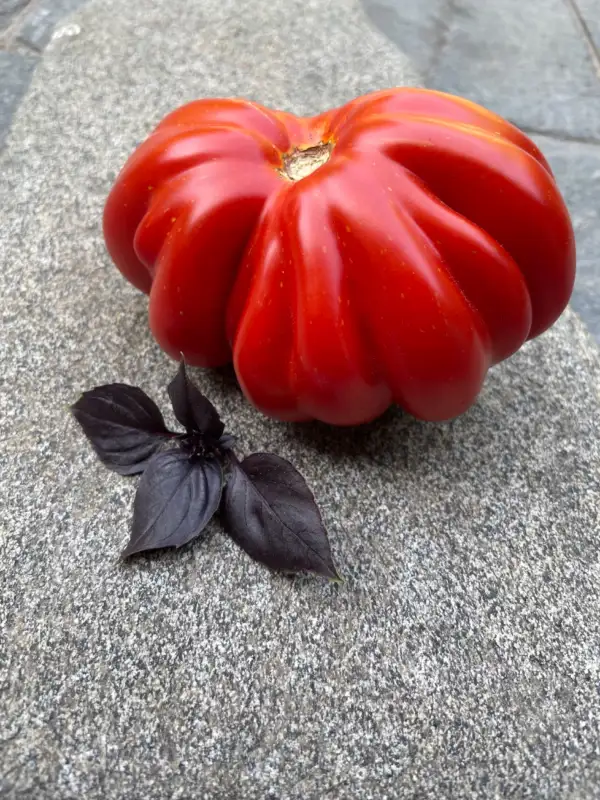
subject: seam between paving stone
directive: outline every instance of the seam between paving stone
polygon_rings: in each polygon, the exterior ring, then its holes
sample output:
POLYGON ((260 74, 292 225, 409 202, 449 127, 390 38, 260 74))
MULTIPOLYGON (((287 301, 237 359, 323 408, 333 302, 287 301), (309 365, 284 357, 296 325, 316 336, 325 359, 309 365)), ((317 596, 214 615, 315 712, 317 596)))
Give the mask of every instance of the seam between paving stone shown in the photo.
POLYGON ((428 68, 424 72, 425 85, 430 84, 432 79, 435 74, 442 55, 447 45, 451 28, 452 21, 457 12, 456 0, 446 0, 445 9, 440 18, 438 23, 437 40, 432 48, 433 51, 430 59, 428 68))
POLYGON ((41 4, 42 0, 30 0, 25 6, 18 11, 8 26, 0 35, 0 50, 4 51, 13 52, 17 51, 21 48, 25 48, 28 52, 36 55, 40 55, 41 51, 31 46, 26 42, 20 39, 20 33, 23 23, 36 8, 41 4))
POLYGON ((585 18, 575 0, 564 0, 574 16, 577 25, 581 34, 585 40, 590 53, 596 74, 600 79, 600 52, 597 47, 585 18))
POLYGON ((64 18, 69 16, 76 8, 84 5, 87 0, 81 0, 73 7, 66 5, 59 4, 58 10, 53 4, 54 0, 30 0, 25 6, 17 11, 6 29, 0 33, 0 54, 6 54, 10 57, 32 60, 33 65, 29 70, 29 74, 19 81, 14 81, 4 93, 3 101, 0 107, 0 153, 4 150, 10 129, 15 115, 29 88, 33 74, 44 54, 48 42, 44 41, 40 47, 23 36, 28 23, 36 13, 46 9, 50 16, 50 21, 46 29, 49 34, 48 41, 52 41, 52 36, 64 18))

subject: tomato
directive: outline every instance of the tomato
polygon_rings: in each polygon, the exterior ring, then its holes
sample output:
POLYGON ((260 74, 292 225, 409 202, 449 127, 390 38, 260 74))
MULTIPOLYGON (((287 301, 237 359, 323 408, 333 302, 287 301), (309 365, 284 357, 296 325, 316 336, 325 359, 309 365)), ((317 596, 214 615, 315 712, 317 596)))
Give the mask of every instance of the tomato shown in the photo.
POLYGON ((445 420, 463 413, 476 399, 489 369, 553 324, 564 310, 574 286, 575 241, 568 213, 546 160, 533 142, 507 121, 464 99, 429 90, 402 88, 371 93, 313 118, 301 118, 240 99, 202 99, 169 113, 127 161, 108 197, 104 214, 104 231, 108 252, 125 277, 149 296, 149 323, 157 342, 175 359, 183 355, 191 366, 216 367, 232 360, 243 392, 265 414, 289 422, 315 418, 336 425, 359 424, 377 418, 392 402, 424 420, 445 420))

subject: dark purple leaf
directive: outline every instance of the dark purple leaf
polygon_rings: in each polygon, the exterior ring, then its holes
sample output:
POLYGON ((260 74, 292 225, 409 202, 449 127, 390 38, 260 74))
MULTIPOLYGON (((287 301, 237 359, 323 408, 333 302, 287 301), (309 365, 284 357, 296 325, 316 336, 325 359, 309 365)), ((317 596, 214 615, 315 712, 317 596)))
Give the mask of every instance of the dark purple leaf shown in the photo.
POLYGON ((228 450, 232 450, 237 440, 236 437, 230 434, 226 433, 219 439, 218 444, 222 451, 228 450))
POLYGON ((191 459, 184 451, 172 449, 158 454, 150 462, 141 479, 135 499, 131 538, 121 557, 149 550, 168 547, 180 547, 195 538, 202 532, 217 510, 221 499, 223 476, 221 464, 214 459, 202 461, 191 459))
POLYGON ((230 537, 254 559, 274 569, 292 572, 311 571, 333 579, 338 578, 332 558, 327 535, 315 500, 303 477, 288 461, 271 454, 258 453, 250 456, 241 463, 231 459, 232 472, 224 490, 221 512, 223 524, 230 537))
POLYGON ((188 376, 184 361, 182 359, 177 374, 168 387, 168 392, 176 418, 185 427, 188 432, 198 432, 218 440, 224 432, 224 425, 221 421, 218 412, 212 404, 201 392, 188 376))
POLYGON ((97 387, 84 393, 71 408, 74 415, 101 461, 109 468, 123 475, 129 475, 143 472, 150 458, 158 451, 170 434, 165 425, 161 412, 153 401, 140 388, 118 383, 97 387))

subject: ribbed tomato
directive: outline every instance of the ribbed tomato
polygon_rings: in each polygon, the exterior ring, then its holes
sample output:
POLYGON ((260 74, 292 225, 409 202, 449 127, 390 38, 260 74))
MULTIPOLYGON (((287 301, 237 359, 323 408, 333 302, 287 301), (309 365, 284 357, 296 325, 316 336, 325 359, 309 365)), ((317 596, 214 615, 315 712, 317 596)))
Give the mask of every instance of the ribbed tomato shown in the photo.
POLYGON ((232 360, 244 393, 262 412, 282 420, 318 419, 335 424, 357 424, 376 418, 393 402, 425 420, 444 420, 464 412, 477 397, 489 367, 513 354, 524 342, 546 330, 564 310, 574 285, 575 242, 569 216, 549 167, 535 143, 508 122, 464 99, 428 90, 403 88, 374 93, 312 118, 301 118, 238 99, 209 99, 192 102, 168 115, 128 160, 108 197, 103 228, 109 253, 126 278, 149 295, 150 326, 160 345, 176 359, 182 354, 191 365, 212 367, 232 360))

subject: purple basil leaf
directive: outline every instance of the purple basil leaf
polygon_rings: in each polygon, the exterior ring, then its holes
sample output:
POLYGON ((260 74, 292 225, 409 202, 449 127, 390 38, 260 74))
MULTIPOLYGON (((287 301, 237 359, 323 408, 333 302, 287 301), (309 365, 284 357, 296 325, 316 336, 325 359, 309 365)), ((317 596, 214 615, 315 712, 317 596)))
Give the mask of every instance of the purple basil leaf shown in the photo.
POLYGON ((130 475, 143 472, 149 460, 160 448, 170 433, 165 426, 161 412, 153 401, 139 388, 118 383, 97 387, 84 393, 71 409, 74 415, 101 461, 109 468, 123 475, 130 475))
POLYGON ((135 497, 132 530, 129 542, 122 553, 122 557, 149 550, 168 547, 180 547, 197 537, 205 528, 219 507, 222 489, 223 477, 221 464, 214 459, 200 461, 192 459, 183 451, 174 449, 157 454, 150 462, 142 477, 135 497))
POLYGON ((218 412, 212 404, 201 392, 188 376, 184 361, 182 360, 175 378, 171 382, 168 387, 168 392, 176 418, 185 428, 189 432, 198 432, 218 440, 224 432, 224 425, 221 421, 218 412))
POLYGON ((232 539, 254 559, 274 569, 292 572, 311 571, 333 579, 338 578, 332 558, 326 531, 313 496, 303 477, 288 461, 271 454, 258 453, 250 456, 241 463, 231 459, 232 473, 225 487, 221 509, 221 516, 225 529, 232 539))

